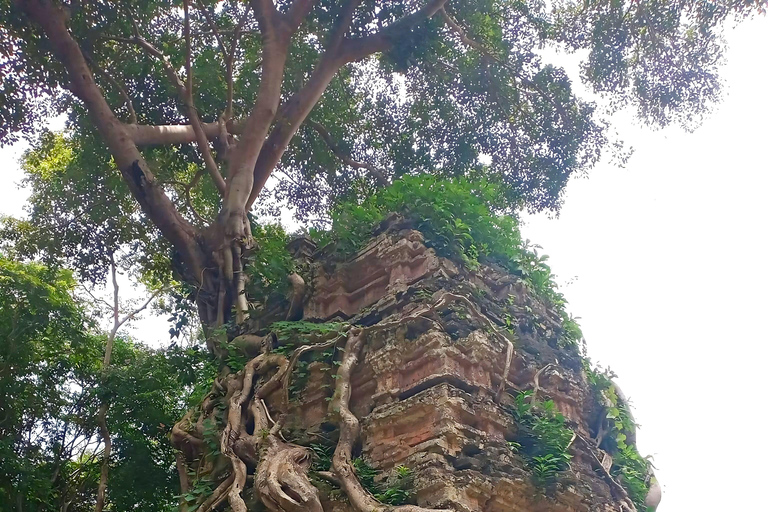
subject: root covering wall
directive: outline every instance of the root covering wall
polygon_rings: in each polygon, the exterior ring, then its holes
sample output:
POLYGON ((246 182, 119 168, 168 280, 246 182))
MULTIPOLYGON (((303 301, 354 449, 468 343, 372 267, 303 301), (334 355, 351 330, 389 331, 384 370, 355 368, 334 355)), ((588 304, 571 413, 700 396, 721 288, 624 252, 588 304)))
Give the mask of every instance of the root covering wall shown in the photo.
MULTIPOLYGON (((628 494, 623 473, 614 465, 605 392, 591 383, 577 345, 564 342, 561 319, 529 291, 521 279, 486 265, 471 270, 434 254, 417 230, 392 226, 350 260, 341 262, 319 252, 306 240, 295 241, 292 249, 302 262, 307 289, 300 321, 272 323, 270 318, 251 319, 251 330, 233 341, 246 340, 250 353, 242 370, 220 377, 208 398, 174 428, 174 442, 182 451, 181 470, 210 482, 207 497, 190 499, 187 509, 359 511, 444 509, 464 512, 607 511, 647 510, 628 494), (216 450, 206 446, 212 436, 216 450)), ((647 474, 643 483, 657 490, 647 474)), ((634 427, 627 440, 634 444, 634 427)))

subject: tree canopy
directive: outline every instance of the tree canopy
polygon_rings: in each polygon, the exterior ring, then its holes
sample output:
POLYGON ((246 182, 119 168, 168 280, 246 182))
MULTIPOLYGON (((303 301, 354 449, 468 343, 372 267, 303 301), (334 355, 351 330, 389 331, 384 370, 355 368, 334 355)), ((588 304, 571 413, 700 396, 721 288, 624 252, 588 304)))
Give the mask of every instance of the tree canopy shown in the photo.
POLYGON ((339 200, 362 200, 374 190, 406 175, 426 173, 448 177, 482 178, 502 186, 505 209, 558 210, 567 180, 586 171, 617 143, 608 137, 610 110, 631 105, 643 122, 656 126, 678 123, 692 128, 706 115, 720 95, 719 65, 723 57, 722 23, 765 10, 764 1, 699 2, 676 0, 623 1, 415 0, 376 2, 367 0, 79 2, 44 0, 5 1, 0 26, 2 82, 0 86, 0 135, 5 142, 37 133, 48 115, 67 111, 70 126, 65 135, 42 134, 25 160, 33 195, 30 223, 13 227, 14 236, 27 242, 25 254, 46 253, 65 257, 92 280, 105 276, 104 251, 116 244, 134 244, 132 264, 165 280, 172 261, 181 280, 204 291, 196 296, 204 323, 213 324, 227 316, 244 288, 235 276, 242 264, 237 255, 247 251, 251 228, 246 212, 287 200, 301 219, 324 217, 339 200), (557 49, 583 57, 580 79, 606 100, 608 112, 576 96, 572 78, 549 59, 557 49), (218 283, 226 283, 223 316, 218 283), (53 232, 61 235, 61 245, 50 243, 53 232), (202 278, 206 268, 213 269, 214 279, 202 278))

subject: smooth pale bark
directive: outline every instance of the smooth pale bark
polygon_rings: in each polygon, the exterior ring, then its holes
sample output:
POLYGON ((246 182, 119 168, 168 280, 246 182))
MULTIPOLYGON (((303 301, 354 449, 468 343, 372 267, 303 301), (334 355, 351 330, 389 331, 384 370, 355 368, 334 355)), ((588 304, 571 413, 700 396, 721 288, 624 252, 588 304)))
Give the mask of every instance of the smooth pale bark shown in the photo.
POLYGON ((252 5, 256 14, 263 37, 263 53, 262 76, 255 105, 245 122, 241 136, 230 156, 229 179, 219 219, 223 224, 224 235, 231 238, 245 238, 249 236, 247 228, 246 205, 253 186, 253 169, 279 106, 284 72, 290 38, 292 34, 285 25, 281 15, 269 1, 253 1, 252 5))
MULTIPOLYGON (((192 125, 152 125, 124 124, 124 128, 130 137, 137 146, 158 146, 182 144, 194 142, 196 139, 196 134, 192 125)), ((218 137, 220 133, 220 127, 219 123, 200 123, 201 128, 206 137, 210 139, 214 139, 218 137)), ((242 133, 243 127, 243 122, 231 122, 226 123, 227 133, 235 135, 242 133)))
POLYGON ((67 29, 65 15, 60 8, 45 0, 25 0, 18 2, 26 13, 41 26, 55 53, 66 69, 70 80, 70 89, 84 103, 91 118, 108 147, 131 192, 138 201, 146 215, 179 252, 183 260, 198 281, 205 266, 205 258, 197 242, 198 234, 194 226, 181 216, 162 188, 157 182, 138 149, 122 123, 117 119, 94 80, 80 48, 67 29))
MULTIPOLYGON (((198 311, 206 326, 217 326, 224 322, 233 304, 237 301, 238 319, 244 319, 247 307, 240 282, 234 278, 234 270, 241 271, 240 253, 250 242, 250 226, 246 215, 276 167, 298 129, 306 119, 339 69, 346 64, 390 48, 401 32, 410 30, 439 11, 448 0, 428 0, 422 7, 370 36, 351 39, 345 38, 361 0, 347 0, 326 43, 326 49, 305 86, 280 107, 284 71, 291 39, 317 2, 313 0, 294 0, 285 13, 279 12, 271 0, 250 0, 250 7, 258 22, 262 38, 262 56, 261 79, 255 104, 247 118, 235 124, 229 118, 225 129, 217 123, 202 123, 196 115, 189 92, 162 54, 136 32, 131 42, 138 43, 151 55, 164 61, 167 73, 178 89, 190 113, 190 125, 148 126, 121 123, 113 113, 93 78, 81 50, 66 26, 67 17, 60 6, 48 0, 17 0, 30 18, 40 25, 56 55, 69 73, 71 91, 80 98, 114 158, 130 190, 148 217, 181 256, 183 278, 197 288, 198 311), (221 211, 216 220, 203 231, 199 231, 181 215, 155 178, 138 150, 138 146, 195 143, 199 144, 211 176, 223 196, 221 211), (210 153, 207 142, 223 134, 239 134, 238 141, 227 151, 228 177, 224 182, 210 153)), ((229 55, 234 55, 234 43, 229 55)))
POLYGON ((374 35, 359 39, 344 39, 343 35, 348 27, 357 2, 350 2, 344 17, 340 20, 331 43, 305 86, 286 103, 280 119, 274 127, 255 164, 253 172, 252 189, 248 197, 247 210, 252 206, 286 150, 291 140, 320 98, 330 82, 341 67, 349 63, 363 59, 375 53, 384 51, 392 47, 393 39, 399 31, 410 28, 428 19, 441 10, 448 0, 431 0, 427 5, 383 29, 374 35))
POLYGON ((285 106, 280 120, 273 129, 253 168, 251 181, 252 187, 247 200, 246 208, 250 209, 286 150, 291 140, 309 113, 314 107, 337 72, 345 62, 336 54, 326 54, 320 62, 305 86, 289 100, 285 106))

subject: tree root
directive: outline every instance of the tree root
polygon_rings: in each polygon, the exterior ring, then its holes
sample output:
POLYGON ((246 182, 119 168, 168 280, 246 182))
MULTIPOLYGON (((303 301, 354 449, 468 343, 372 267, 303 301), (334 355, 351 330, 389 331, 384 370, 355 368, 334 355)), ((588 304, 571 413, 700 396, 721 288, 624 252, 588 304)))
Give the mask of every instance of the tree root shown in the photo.
POLYGON ((360 431, 359 419, 348 409, 351 393, 350 377, 358 362, 364 339, 365 331, 361 329, 353 328, 347 342, 343 359, 338 371, 335 391, 331 404, 332 410, 338 410, 339 418, 340 437, 332 459, 332 467, 335 475, 354 508, 360 512, 370 512, 387 510, 394 512, 434 512, 438 509, 429 509, 411 505, 395 506, 386 506, 374 498, 361 484, 354 471, 352 463, 352 449, 358 438, 360 431))
MULTIPOLYGON (((309 449, 283 441, 278 437, 281 425, 279 420, 269 429, 271 419, 263 399, 278 389, 286 382, 290 364, 283 355, 269 353, 260 355, 247 363, 243 371, 242 382, 230 396, 227 423, 221 437, 221 451, 231 461, 232 471, 225 493, 233 512, 247 512, 247 507, 241 495, 247 481, 247 467, 257 462, 254 487, 263 504, 272 512, 322 512, 318 491, 311 483, 307 475, 311 457, 309 449), (253 393, 254 376, 264 374, 275 366, 278 371, 253 393), (246 419, 243 414, 246 409, 253 421, 253 435, 246 431, 246 419)), ((308 346, 306 350, 320 348, 317 346, 308 346)), ((282 403, 283 410, 288 403, 282 403)), ((326 346, 329 342, 325 342, 320 346, 326 346)))
POLYGON ((301 356, 308 352, 321 350, 335 346, 346 334, 342 334, 332 339, 322 342, 309 345, 304 345, 294 350, 282 383, 282 397, 283 405, 287 406, 289 399, 289 393, 290 381, 293 371, 301 356))
POLYGON ((532 406, 536 404, 537 399, 537 395, 540 389, 540 379, 541 375, 542 375, 554 366, 550 363, 540 369, 535 373, 533 381, 534 383, 534 387, 531 394, 530 403, 532 406))
POLYGON ((189 490, 189 479, 187 473, 187 467, 183 452, 177 451, 175 455, 176 461, 176 465, 179 476, 180 486, 179 508, 180 512, 186 512, 188 507, 184 496, 189 490))
POLYGON ((506 389, 508 384, 508 376, 512 361, 514 353, 514 346, 511 341, 507 341, 507 347, 505 357, 505 363, 502 377, 499 384, 495 397, 496 401, 499 402, 503 393, 506 389))
POLYGON ((192 428, 191 417, 195 409, 190 409, 184 416, 184 417, 173 426, 171 432, 171 442, 174 447, 182 452, 187 461, 193 460, 197 454, 204 448, 204 444, 202 440, 190 434, 184 427, 185 424, 192 428))
POLYGON ((306 285, 304 279, 297 273, 293 273, 288 276, 288 280, 291 285, 292 290, 289 310, 286 316, 286 320, 299 320, 301 316, 304 296, 306 291, 306 285))
POLYGON ((261 455, 255 478, 254 485, 263 504, 270 510, 274 512, 323 512, 319 497, 319 492, 312 484, 307 475, 311 459, 310 450, 304 447, 287 443, 278 438, 275 434, 270 433, 262 443, 261 455))
POLYGON ((219 504, 226 496, 228 490, 231 486, 234 479, 234 475, 230 475, 228 478, 221 482, 208 499, 205 500, 197 510, 200 512, 208 512, 216 508, 219 504))
POLYGON ((613 492, 617 494, 620 500, 619 504, 620 504, 622 511, 626 510, 628 512, 637 512, 637 510, 623 486, 616 481, 610 473, 603 465, 604 461, 600 459, 596 453, 593 450, 589 442, 580 435, 576 433, 576 439, 580 441, 586 450, 593 462, 598 468, 604 479, 607 481, 613 492))
MULTIPOLYGON (((467 305, 470 313, 506 345, 506 359, 499 389, 505 389, 514 351, 513 336, 502 332, 464 296, 445 292, 434 304, 417 307, 405 315, 365 328, 353 327, 334 338, 299 347, 292 354, 290 360, 279 354, 263 352, 248 362, 240 374, 231 375, 204 399, 195 427, 198 432, 190 433, 184 424, 192 425, 191 412, 175 425, 172 434, 174 445, 183 450, 188 461, 195 459, 186 452, 200 453, 206 448, 201 436, 203 423, 214 411, 214 399, 217 394, 228 406, 226 423, 220 439, 221 453, 229 462, 231 473, 199 508, 199 512, 208 512, 219 505, 226 497, 233 512, 248 512, 242 493, 248 481, 248 467, 256 469, 253 482, 255 492, 267 509, 273 512, 322 512, 318 489, 309 480, 308 473, 312 453, 308 448, 290 443, 279 437, 283 419, 288 410, 288 391, 293 370, 301 357, 308 352, 334 347, 346 336, 346 348, 337 375, 335 389, 329 410, 337 412, 340 437, 332 458, 332 471, 323 473, 321 477, 336 482, 347 495, 353 508, 359 512, 436 512, 447 509, 430 509, 412 505, 388 506, 375 499, 359 482, 352 463, 352 451, 360 435, 360 422, 349 408, 351 393, 350 377, 358 363, 366 335, 370 332, 394 328, 416 318, 426 318, 439 325, 437 321, 426 316, 453 302, 461 302, 467 305), (272 420, 264 400, 280 388, 278 407, 280 413, 277 422, 272 420), (266 382, 254 390, 255 377, 265 375, 274 368, 278 369, 266 382)), ((264 341, 250 336, 242 342, 253 349, 264 341)))

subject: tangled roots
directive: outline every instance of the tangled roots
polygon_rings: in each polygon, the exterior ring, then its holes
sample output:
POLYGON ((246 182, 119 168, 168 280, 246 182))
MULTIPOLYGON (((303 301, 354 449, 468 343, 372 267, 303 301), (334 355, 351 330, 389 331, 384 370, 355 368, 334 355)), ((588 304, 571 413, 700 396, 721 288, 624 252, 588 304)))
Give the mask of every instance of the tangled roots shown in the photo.
POLYGON ((287 443, 281 440, 276 435, 270 434, 262 443, 261 458, 255 477, 255 487, 264 505, 270 510, 276 512, 323 512, 318 491, 310 481, 307 475, 311 459, 310 450, 304 447, 287 443))

